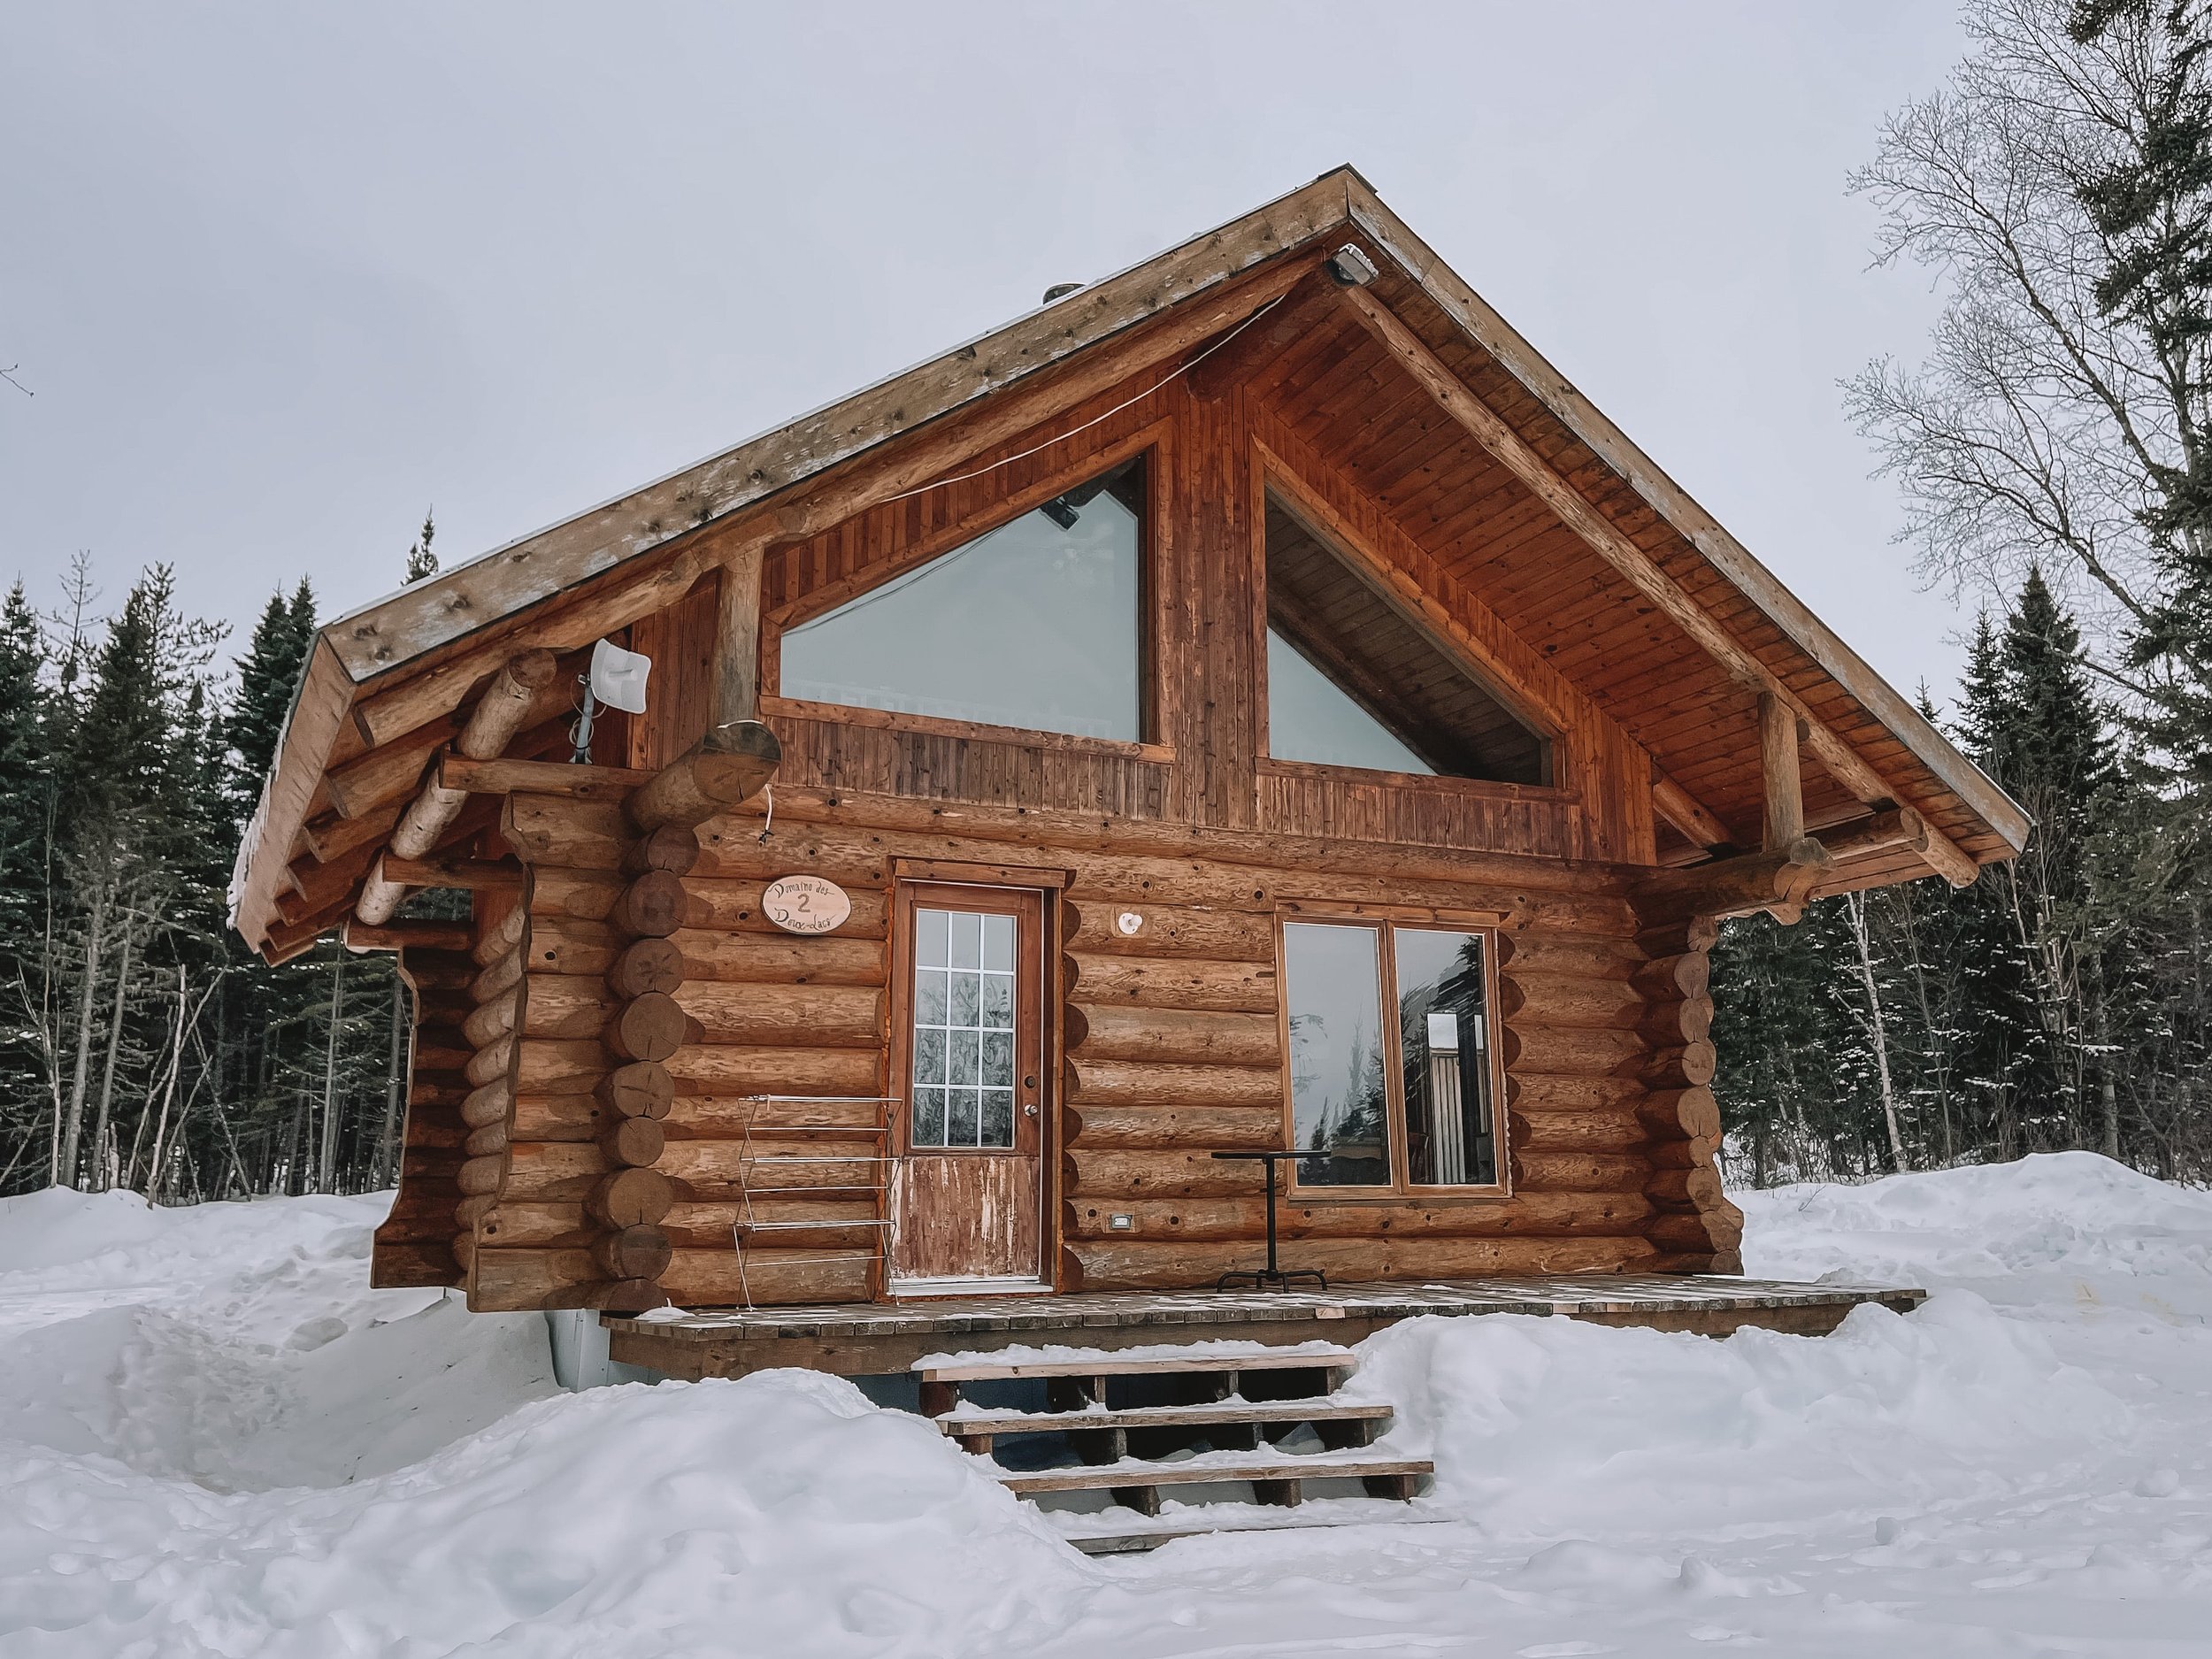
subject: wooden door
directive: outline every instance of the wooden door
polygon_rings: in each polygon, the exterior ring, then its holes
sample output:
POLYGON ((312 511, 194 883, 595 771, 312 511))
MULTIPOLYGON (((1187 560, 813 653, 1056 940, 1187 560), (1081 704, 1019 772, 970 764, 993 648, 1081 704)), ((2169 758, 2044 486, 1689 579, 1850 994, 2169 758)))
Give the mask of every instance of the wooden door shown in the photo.
POLYGON ((894 1293, 910 1294, 1033 1286, 1040 1281, 1042 1248, 1042 1131, 1046 1098, 1043 1002, 1043 894, 1024 889, 909 882, 897 891, 893 1094, 901 1102, 900 1164, 892 1254, 894 1293))

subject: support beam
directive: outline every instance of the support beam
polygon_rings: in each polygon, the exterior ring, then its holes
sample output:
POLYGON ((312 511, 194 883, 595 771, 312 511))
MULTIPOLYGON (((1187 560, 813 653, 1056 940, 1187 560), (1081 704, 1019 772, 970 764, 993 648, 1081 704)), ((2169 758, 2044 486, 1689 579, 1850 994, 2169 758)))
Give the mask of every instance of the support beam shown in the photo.
POLYGON ((342 938, 346 948, 356 952, 397 950, 404 949, 466 951, 473 942, 472 925, 463 921, 417 920, 374 926, 362 924, 357 918, 342 925, 342 938))
POLYGON ((1772 692, 1762 691, 1757 701, 1763 804, 1763 849, 1770 851, 1786 847, 1804 837, 1805 823, 1799 749, 1802 726, 1793 710, 1772 692))
POLYGON ((371 882, 383 881, 399 887, 463 889, 487 891, 518 891, 523 884, 524 871, 516 864, 467 858, 406 859, 388 852, 380 856, 371 882))
POLYGON ((458 792, 497 795, 524 794, 588 801, 619 802, 654 776, 651 771, 562 762, 508 759, 477 760, 449 753, 441 757, 434 780, 440 787, 458 792))
MULTIPOLYGON (((1889 785, 1839 737, 1823 725, 1758 657, 1738 641, 1455 375, 1433 350, 1367 288, 1342 288, 1336 296, 1443 410, 1726 672, 1751 689, 1772 695, 1806 725, 1804 742, 1832 777, 1861 801, 1884 810, 1896 803, 1889 785)), ((1931 826, 1927 861, 1957 887, 1968 884, 1978 868, 1965 852, 1931 826)))
POLYGON ((1636 883, 1629 889, 1628 899, 1645 926, 1695 919, 1710 920, 1767 910, 1784 922, 1794 922, 1816 881, 1832 869, 1833 858, 1819 841, 1802 837, 1786 846, 1655 875, 1636 883))
POLYGON ((718 609, 718 616, 712 665, 714 692, 713 725, 723 728, 739 722, 757 722, 759 712, 759 627, 761 577, 766 544, 756 541, 737 548, 719 572, 718 609))
POLYGON ((1711 849, 1733 845, 1732 839, 1724 824, 1677 782, 1655 764, 1652 781, 1653 804, 1657 813, 1694 845, 1711 849))
MULTIPOLYGON (((392 833, 388 853, 373 869, 355 905, 355 915, 364 925, 375 926, 388 921, 404 896, 404 886, 391 873, 394 864, 419 859, 430 852, 468 801, 468 792, 444 787, 434 774, 400 818, 392 833)), ((466 759, 484 760, 497 756, 526 722, 537 696, 553 680, 557 667, 552 652, 537 649, 518 654, 502 667, 476 704, 453 748, 466 759)))
POLYGON ((733 810, 758 793, 772 776, 780 758, 780 747, 771 728, 757 720, 741 720, 710 729, 698 745, 659 772, 629 798, 626 813, 640 834, 671 824, 689 827, 733 810))
POLYGON ((1912 808, 1896 808, 1821 832, 1817 838, 1837 861, 1903 849, 1924 854, 1928 833, 1923 817, 1912 808))

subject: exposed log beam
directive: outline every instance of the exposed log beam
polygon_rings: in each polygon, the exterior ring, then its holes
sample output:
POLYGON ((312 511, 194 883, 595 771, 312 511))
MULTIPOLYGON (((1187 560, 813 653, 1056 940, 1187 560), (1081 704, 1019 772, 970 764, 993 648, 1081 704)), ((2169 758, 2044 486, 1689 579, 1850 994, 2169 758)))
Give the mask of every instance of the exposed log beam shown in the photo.
POLYGON ((1817 840, 1801 838, 1786 846, 1647 877, 1629 888, 1629 901, 1646 925, 1692 919, 1716 919, 1767 910, 1784 922, 1795 922, 1814 886, 1834 864, 1829 850, 1817 840))
MULTIPOLYGON (((468 791, 444 787, 434 774, 400 818, 391 835, 388 852, 372 872, 354 907, 357 918, 371 926, 388 921, 404 895, 403 887, 393 873, 395 864, 421 858, 435 847, 439 838, 468 802, 468 791)), ((535 702, 554 680, 557 665, 550 650, 526 650, 504 664, 478 701, 454 746, 466 759, 483 760, 496 757, 527 720, 535 702)))
MULTIPOLYGON (((1839 737, 1820 722, 1763 663, 1737 640, 1455 374, 1431 348, 1367 288, 1342 288, 1336 296, 1439 405, 1594 549, 1731 675, 1754 691, 1770 694, 1806 724, 1805 742, 1830 775, 1861 801, 1882 809, 1896 804, 1891 787, 1839 737)), ((1971 880, 1978 867, 1967 854, 1931 826, 1927 858, 1932 865, 1959 887, 1971 880)))
POLYGON ((651 771, 561 762, 499 758, 480 761, 449 753, 440 758, 435 781, 443 788, 465 793, 499 795, 520 793, 586 801, 618 802, 653 777, 651 771))
POLYGON ((1840 861, 1901 848, 1924 853, 1928 832, 1924 818, 1916 810, 1903 806, 1821 832, 1818 838, 1834 859, 1840 861))
POLYGON ((711 667, 714 692, 712 723, 717 728, 759 719, 759 627, 761 580, 765 543, 756 539, 735 549, 720 571, 718 602, 718 625, 711 667))
POLYGON ((388 852, 380 856, 369 883, 386 882, 402 888, 432 888, 498 891, 520 889, 525 873, 519 865, 487 860, 454 857, 414 859, 402 858, 388 852))
POLYGON ((1652 783, 1653 803, 1655 811, 1695 846, 1711 849, 1734 844, 1725 826, 1673 779, 1654 764, 1652 783))
POLYGON ((1763 847, 1766 851, 1786 847, 1803 837, 1806 831, 1799 748, 1805 726, 1787 704, 1771 692, 1762 691, 1757 702, 1763 809, 1763 847))
POLYGON ((629 797, 626 812, 641 834, 671 824, 689 827, 736 809, 766 786, 780 760, 780 747, 772 730, 758 720, 743 720, 714 727, 691 750, 663 770, 629 797))
POLYGON ((465 951, 474 943, 472 924, 461 921, 413 920, 370 926, 351 918, 342 925, 342 941, 348 949, 357 952, 393 950, 406 949, 465 951))

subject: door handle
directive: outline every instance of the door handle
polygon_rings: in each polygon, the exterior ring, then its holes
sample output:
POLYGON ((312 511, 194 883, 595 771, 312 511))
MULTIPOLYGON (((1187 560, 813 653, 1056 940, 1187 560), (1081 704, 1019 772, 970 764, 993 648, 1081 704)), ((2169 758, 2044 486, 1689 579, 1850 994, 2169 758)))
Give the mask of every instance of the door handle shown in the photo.
POLYGON ((1035 1102, 1025 1103, 1023 1110, 1025 1116, 1033 1118, 1037 1118, 1039 1109, 1035 1102))

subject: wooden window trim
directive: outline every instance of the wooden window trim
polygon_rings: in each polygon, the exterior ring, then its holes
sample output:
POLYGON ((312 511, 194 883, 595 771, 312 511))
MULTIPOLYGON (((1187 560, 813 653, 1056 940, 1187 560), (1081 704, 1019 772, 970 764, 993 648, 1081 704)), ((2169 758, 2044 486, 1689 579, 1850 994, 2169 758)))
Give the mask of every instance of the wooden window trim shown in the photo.
MULTIPOLYGON (((758 647, 762 710, 947 735, 975 737, 1045 747, 1072 747, 1153 760, 1173 761, 1173 747, 1158 742, 1160 698, 1157 671, 1165 588, 1158 573, 1164 543, 1163 488, 1172 463, 1174 420, 1165 417, 1117 442, 1054 470, 1046 479, 935 529, 883 565, 825 585, 800 599, 771 608, 763 614, 758 647), (1138 643, 1139 741, 1088 738, 1040 729, 1008 727, 780 696, 781 639, 785 633, 1018 519, 1071 488, 1141 456, 1144 457, 1145 508, 1139 523, 1138 643)), ((877 502, 859 510, 842 523, 875 511, 886 503, 877 502)))
POLYGON ((1283 992, 1278 999, 1279 1050, 1285 1083, 1282 1110, 1285 1149, 1297 1150, 1294 1099, 1291 1093, 1290 1000, 1285 933, 1290 924, 1358 926, 1376 934, 1380 1025, 1386 1044, 1384 1073, 1392 1179, 1390 1186, 1306 1187, 1299 1182, 1297 1161, 1292 1161, 1285 1202, 1298 1203, 1494 1203, 1511 1199, 1509 1141, 1498 990, 1499 930, 1495 920, 1477 923, 1435 911, 1418 917, 1376 914, 1380 909, 1420 909, 1340 903, 1309 909, 1279 905, 1275 918, 1277 977, 1283 992), (1490 1184, 1451 1186, 1414 1184, 1409 1179, 1409 1153, 1393 935, 1401 926, 1419 931, 1473 933, 1485 938, 1484 985, 1485 1054, 1490 1085, 1489 1103, 1497 1179, 1490 1184))
POLYGON ((1068 887, 1072 872, 1064 869, 1005 865, 969 861, 926 859, 898 856, 891 863, 896 880, 944 886, 964 886, 1056 892, 1068 887))
POLYGON ((941 717, 769 695, 759 699, 763 715, 818 720, 848 726, 994 742, 1027 748, 1084 753, 1172 764, 1177 756, 1172 746, 964 721, 941 717))
MULTIPOLYGON (((1033 916, 1036 964, 1033 1050, 1039 1068, 1035 1118, 1017 1116, 1016 1135, 1031 1137, 1040 1165, 1040 1205, 1047 1203, 1048 1126, 1056 1107, 1046 1004, 1052 986, 1043 917, 1048 887, 1040 882, 1022 886, 917 879, 902 880, 895 891, 895 918, 898 931, 892 952, 895 990, 892 1016, 890 1054, 892 1089, 902 1114, 895 1137, 902 1155, 955 1157, 1004 1156, 1004 1148, 960 1146, 912 1146, 910 1069, 911 1065, 915 908, 933 903, 956 906, 963 902, 962 888, 1008 895, 1004 907, 965 902, 991 912, 1033 916)), ((1018 1046, 1030 1047, 1025 1033, 1018 1046)), ((1018 1115, 1021 1087, 1016 1087, 1018 1115)), ((1045 1233, 1041 1208, 1040 1235, 1045 1233)))
POLYGON ((1339 764, 1286 760, 1263 755, 1256 763, 1260 775, 1305 778, 1360 785, 1424 791, 1433 794, 1565 805, 1578 804, 1581 799, 1579 792, 1553 785, 1532 785, 1463 778, 1442 774, 1398 772, 1348 766, 1339 764))

